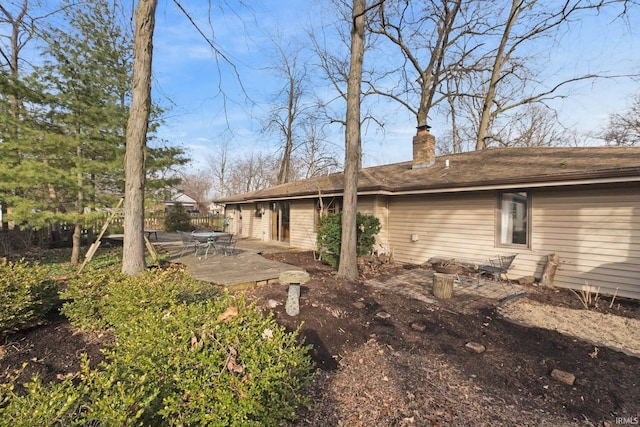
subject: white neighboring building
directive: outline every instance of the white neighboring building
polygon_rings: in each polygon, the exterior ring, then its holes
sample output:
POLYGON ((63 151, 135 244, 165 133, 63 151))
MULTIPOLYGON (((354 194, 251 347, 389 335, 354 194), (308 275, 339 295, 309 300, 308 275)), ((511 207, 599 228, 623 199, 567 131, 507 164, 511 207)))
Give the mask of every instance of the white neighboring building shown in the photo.
POLYGON ((211 214, 216 215, 223 215, 225 210, 223 204, 215 203, 217 202, 211 201, 208 206, 208 210, 211 214))
POLYGON ((165 212, 168 212, 175 204, 180 203, 187 210, 198 210, 198 202, 191 197, 183 193, 175 193, 170 200, 162 202, 165 206, 165 212))

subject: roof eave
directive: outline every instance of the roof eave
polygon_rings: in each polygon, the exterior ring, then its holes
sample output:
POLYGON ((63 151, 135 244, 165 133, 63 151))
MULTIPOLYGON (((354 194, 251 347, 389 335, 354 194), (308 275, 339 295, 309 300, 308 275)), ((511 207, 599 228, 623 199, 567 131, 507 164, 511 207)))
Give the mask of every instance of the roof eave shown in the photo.
MULTIPOLYGON (((363 186, 358 189, 358 195, 400 195, 434 193, 461 192, 502 189, 566 186, 636 182, 640 182, 640 168, 621 169, 599 171, 594 173, 584 172, 579 173, 535 176, 524 178, 515 178, 444 184, 402 186, 376 185, 363 186)), ((306 198, 330 197, 343 196, 343 189, 333 189, 317 191, 294 192, 286 194, 275 194, 256 197, 246 197, 241 199, 231 198, 219 201, 226 204, 260 202, 306 198)))
POLYGON ((520 178, 493 180, 446 184, 405 186, 392 190, 390 193, 400 195, 426 193, 472 191, 491 189, 529 188, 540 187, 565 186, 572 186, 596 184, 608 184, 615 183, 636 182, 640 182, 640 168, 635 168, 632 170, 619 170, 594 173, 580 173, 545 176, 534 176, 526 178, 520 178))

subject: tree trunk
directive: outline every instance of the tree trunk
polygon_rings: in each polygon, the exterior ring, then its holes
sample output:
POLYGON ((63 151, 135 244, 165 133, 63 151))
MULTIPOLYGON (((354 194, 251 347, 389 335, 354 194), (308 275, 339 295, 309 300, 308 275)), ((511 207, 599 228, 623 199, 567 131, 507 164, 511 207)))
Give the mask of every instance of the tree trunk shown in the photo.
POLYGON ((291 178, 291 160, 293 148, 293 126, 295 118, 294 110, 295 108, 295 80, 290 75, 288 93, 288 97, 287 118, 285 136, 285 145, 282 158, 277 184, 281 184, 289 182, 291 178))
POLYGON ((440 299, 448 299, 452 298, 453 292, 454 276, 449 274, 434 273, 433 280, 433 292, 434 296, 440 299))
MULTIPOLYGON (((72 240, 71 265, 80 265, 81 233, 81 225, 80 223, 82 215, 84 211, 84 193, 82 189, 83 183, 82 166, 80 169, 77 174, 77 184, 79 190, 77 196, 77 205, 78 215, 75 224, 72 240)), ((82 151, 80 139, 81 132, 78 128, 76 132, 78 143, 76 150, 77 164, 82 165, 82 151)))
POLYGON ((346 147, 344 177, 344 191, 342 221, 341 249, 338 275, 348 280, 355 280, 358 272, 357 265, 357 232, 356 227, 358 174, 361 157, 360 130, 360 107, 361 87, 364 47, 365 0, 353 0, 353 9, 352 13, 353 21, 351 44, 351 56, 347 94, 347 106, 345 139, 346 147))
POLYGON ((136 12, 135 23, 133 84, 131 108, 128 121, 126 139, 125 170, 124 236, 122 272, 129 275, 137 275, 145 269, 144 212, 145 159, 146 139, 151 102, 151 70, 153 47, 153 34, 155 22, 155 11, 157 4, 157 0, 140 0, 136 12))
POLYGON ((74 231, 72 237, 72 246, 71 261, 70 261, 72 265, 79 265, 80 263, 81 234, 82 228, 81 224, 76 223, 74 227, 74 231))
POLYGON ((506 52, 508 43, 511 38, 511 32, 519 16, 523 3, 519 0, 512 0, 512 6, 496 54, 492 70, 492 73, 484 99, 480 118, 476 143, 476 150, 481 150, 487 148, 487 137, 492 117, 492 112, 491 110, 496 98, 496 89, 501 76, 502 71, 508 55, 506 52))
POLYGON ((556 272, 559 265, 559 256, 554 253, 547 256, 547 262, 544 268, 542 277, 540 283, 542 286, 551 287, 553 286, 554 277, 556 272))

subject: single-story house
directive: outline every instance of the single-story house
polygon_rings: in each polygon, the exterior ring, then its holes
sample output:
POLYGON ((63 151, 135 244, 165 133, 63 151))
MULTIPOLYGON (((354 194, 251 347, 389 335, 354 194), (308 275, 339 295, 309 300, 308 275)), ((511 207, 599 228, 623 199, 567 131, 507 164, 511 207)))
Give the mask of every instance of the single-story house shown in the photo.
MULTIPOLYGON (((603 293, 640 299, 640 147, 500 148, 435 157, 435 138, 425 130, 413 138, 413 161, 360 169, 358 185, 358 211, 377 216, 383 226, 377 238, 377 249, 390 252, 396 261, 421 265, 433 257, 482 261, 500 255, 518 254, 509 275, 513 278, 528 276, 540 278, 549 254, 556 253, 561 261, 553 282, 556 286, 579 289, 589 286, 603 293)), ((343 193, 343 173, 336 173, 280 185, 224 199, 230 230, 238 235, 283 242, 299 248, 315 249, 316 225, 320 212, 340 212, 343 193)))
POLYGON ((164 206, 165 212, 169 212, 173 207, 175 205, 179 203, 188 211, 197 210, 198 208, 198 202, 193 198, 183 193, 179 192, 172 195, 170 199, 162 202, 164 206))

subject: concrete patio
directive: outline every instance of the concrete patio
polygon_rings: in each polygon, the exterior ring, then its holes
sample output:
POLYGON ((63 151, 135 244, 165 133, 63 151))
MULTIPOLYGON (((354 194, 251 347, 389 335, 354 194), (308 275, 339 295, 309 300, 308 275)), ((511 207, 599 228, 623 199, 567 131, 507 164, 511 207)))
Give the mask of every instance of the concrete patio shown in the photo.
MULTIPOLYGON (((260 254, 285 252, 301 250, 288 245, 275 242, 264 242, 256 239, 242 238, 237 241, 235 255, 231 256, 211 254, 206 259, 202 250, 196 257, 192 248, 181 257, 182 243, 177 233, 158 232, 157 238, 151 237, 151 242, 161 254, 168 255, 171 261, 185 264, 194 278, 236 290, 277 281, 281 272, 291 270, 301 270, 300 267, 266 259, 260 254)), ((474 310, 489 305, 496 305, 505 300, 525 293, 525 287, 518 285, 486 280, 479 287, 476 279, 462 275, 454 282, 453 299, 441 300, 433 296, 433 271, 429 269, 416 268, 408 270, 394 277, 376 278, 368 280, 366 284, 375 288, 390 290, 411 298, 417 299, 429 304, 437 304, 458 311, 474 310)))
POLYGON ((485 280, 479 285, 477 279, 467 276, 461 275, 454 280, 453 295, 451 299, 438 299, 433 294, 433 281, 434 271, 427 269, 417 268, 408 271, 393 278, 387 278, 383 280, 373 279, 366 282, 368 286, 393 291, 411 298, 423 301, 429 304, 436 304, 441 306, 448 307, 457 312, 471 312, 487 306, 495 306, 502 302, 526 293, 525 287, 516 284, 502 283, 492 280, 485 280))
POLYGON ((236 289, 269 283, 277 280, 282 271, 297 270, 302 268, 266 259, 260 254, 293 251, 299 250, 288 245, 277 243, 260 241, 256 239, 242 238, 237 241, 234 254, 230 256, 211 253, 206 258, 202 249, 196 257, 193 249, 187 250, 181 257, 182 243, 177 233, 158 232, 157 240, 152 237, 150 242, 157 248, 158 252, 169 256, 171 261, 183 264, 187 267, 191 275, 196 279, 212 283, 229 288, 236 289))

